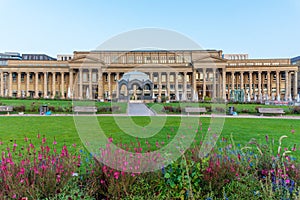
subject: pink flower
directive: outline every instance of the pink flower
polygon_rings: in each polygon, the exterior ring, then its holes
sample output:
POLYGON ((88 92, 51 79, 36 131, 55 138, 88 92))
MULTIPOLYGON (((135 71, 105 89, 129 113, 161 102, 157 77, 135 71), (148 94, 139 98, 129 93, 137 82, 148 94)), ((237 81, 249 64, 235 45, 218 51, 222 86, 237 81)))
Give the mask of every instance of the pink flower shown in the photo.
POLYGON ((43 145, 46 141, 46 138, 44 136, 42 139, 42 143, 43 145))
POLYGON ((109 137, 108 140, 109 143, 112 143, 113 142, 113 138, 111 137, 109 137))
POLYGON ((15 147, 17 147, 17 144, 15 143, 12 145, 15 147))
POLYGON ((119 178, 119 174, 121 173, 118 172, 114 172, 114 178, 117 179, 119 178))
POLYGON ((295 132, 294 128, 293 130, 292 128, 291 133, 294 134, 295 132))
POLYGON ((53 142, 53 145, 56 145, 57 143, 55 139, 53 142))
POLYGON ((72 144, 73 147, 77 147, 76 146, 75 142, 74 144, 72 144))
POLYGON ((18 173, 23 175, 25 173, 25 169, 23 167, 19 170, 21 171, 18 173))
POLYGON ((105 182, 105 181, 101 179, 100 182, 102 184, 106 183, 105 182))

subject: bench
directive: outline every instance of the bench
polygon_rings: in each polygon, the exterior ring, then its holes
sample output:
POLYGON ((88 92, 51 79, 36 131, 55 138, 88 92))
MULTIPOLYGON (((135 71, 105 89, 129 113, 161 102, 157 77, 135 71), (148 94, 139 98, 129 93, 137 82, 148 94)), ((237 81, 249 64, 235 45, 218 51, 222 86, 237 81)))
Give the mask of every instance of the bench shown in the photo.
POLYGON ((206 113, 207 111, 205 107, 185 107, 185 111, 189 116, 189 113, 206 113))
POLYGON ((7 112, 8 115, 10 111, 11 113, 13 110, 13 106, 0 106, 0 112, 7 112))
POLYGON ((283 109, 281 108, 258 108, 258 112, 263 116, 263 114, 281 114, 279 115, 283 116, 281 115, 285 113, 283 109))
POLYGON ((73 112, 78 114, 79 113, 96 113, 97 111, 97 107, 93 106, 74 106, 73 111, 73 112))

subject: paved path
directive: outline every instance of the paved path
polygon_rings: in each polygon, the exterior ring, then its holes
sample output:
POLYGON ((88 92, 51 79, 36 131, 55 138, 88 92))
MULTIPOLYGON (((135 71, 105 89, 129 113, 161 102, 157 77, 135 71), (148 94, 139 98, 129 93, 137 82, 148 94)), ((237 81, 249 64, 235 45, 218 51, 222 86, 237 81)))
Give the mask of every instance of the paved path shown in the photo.
POLYGON ((129 116, 152 116, 156 115, 153 111, 148 108, 145 104, 141 103, 128 103, 128 110, 127 112, 129 116))

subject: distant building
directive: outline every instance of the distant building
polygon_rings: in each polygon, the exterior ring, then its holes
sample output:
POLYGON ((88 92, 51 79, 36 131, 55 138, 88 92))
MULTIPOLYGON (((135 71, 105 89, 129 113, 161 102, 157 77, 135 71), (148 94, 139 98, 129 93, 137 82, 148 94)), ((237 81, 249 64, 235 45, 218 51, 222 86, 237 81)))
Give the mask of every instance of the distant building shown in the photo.
POLYGON ((21 60, 22 58, 20 54, 21 53, 13 52, 6 52, 4 53, 0 53, 0 60, 21 60))
POLYGON ((223 54, 223 58, 229 60, 243 60, 248 59, 248 54, 223 54))
POLYGON ((300 56, 298 56, 291 59, 291 64, 293 65, 297 65, 298 67, 298 95, 300 92, 300 84, 299 86, 300 82, 300 56))
POLYGON ((57 60, 60 61, 68 61, 73 59, 73 55, 71 54, 58 54, 57 56, 57 60))
POLYGON ((53 60, 52 61, 56 60, 56 59, 44 54, 22 54, 22 60, 36 60, 45 61, 49 61, 53 60))
POLYGON ((22 58, 20 54, 21 53, 15 52, 6 52, 4 53, 0 53, 0 65, 5 65, 3 66, 7 65, 7 61, 10 60, 21 60, 22 58))
POLYGON ((290 58, 282 59, 248 59, 248 54, 225 54, 220 50, 173 50, 167 51, 161 50, 115 51, 74 51, 73 55, 59 55, 57 60, 44 54, 23 54, 23 60, 5 60, 6 64, 0 64, 0 96, 16 97, 53 98, 64 98, 110 100, 139 100, 150 101, 144 97, 151 93, 152 99, 166 99, 180 101, 194 101, 203 100, 207 98, 240 101, 289 100, 295 100, 298 95, 298 77, 299 65, 292 64, 290 58), (127 73, 138 71, 132 74, 147 74, 151 84, 145 85, 141 82, 129 84, 123 81, 127 73))

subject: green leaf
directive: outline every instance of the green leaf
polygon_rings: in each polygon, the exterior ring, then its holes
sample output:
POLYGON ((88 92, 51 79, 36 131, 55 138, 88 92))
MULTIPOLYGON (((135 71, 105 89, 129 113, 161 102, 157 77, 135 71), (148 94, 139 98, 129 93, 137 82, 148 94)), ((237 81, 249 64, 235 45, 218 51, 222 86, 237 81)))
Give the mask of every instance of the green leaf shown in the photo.
POLYGON ((168 173, 167 172, 164 176, 164 178, 168 178, 166 179, 170 178, 170 174, 168 173))

